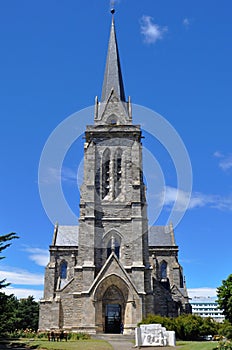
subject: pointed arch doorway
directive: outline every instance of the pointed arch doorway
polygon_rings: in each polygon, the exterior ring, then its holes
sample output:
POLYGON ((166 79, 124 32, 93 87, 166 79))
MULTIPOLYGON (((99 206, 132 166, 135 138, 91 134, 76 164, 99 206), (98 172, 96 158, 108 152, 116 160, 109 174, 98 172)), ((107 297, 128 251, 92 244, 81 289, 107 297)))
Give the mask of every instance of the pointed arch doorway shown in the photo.
POLYGON ((120 326, 123 321, 123 317, 125 309, 125 301, 122 293, 115 285, 111 285, 106 291, 103 296, 102 304, 105 324, 105 333, 112 333, 119 334, 120 332, 120 326))
POLYGON ((130 292, 128 286, 123 279, 121 279, 118 275, 113 274, 101 280, 94 293, 95 307, 95 319, 96 331, 100 333, 102 332, 107 333, 120 333, 120 324, 122 323, 126 325, 126 320, 129 320, 128 315, 128 300, 130 292))
POLYGON ((106 304, 105 319, 105 333, 111 333, 118 334, 120 333, 121 317, 121 305, 119 304, 106 304))

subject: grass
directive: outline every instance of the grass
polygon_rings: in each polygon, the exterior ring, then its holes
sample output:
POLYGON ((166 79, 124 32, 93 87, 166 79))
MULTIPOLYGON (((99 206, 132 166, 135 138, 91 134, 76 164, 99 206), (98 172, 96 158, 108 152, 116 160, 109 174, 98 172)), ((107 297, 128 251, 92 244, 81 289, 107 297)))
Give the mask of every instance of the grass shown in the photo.
POLYGON ((177 345, 180 349, 181 350, 212 350, 216 348, 218 344, 217 342, 203 341, 205 342, 189 342, 191 341, 186 342, 182 341, 178 341, 177 344, 177 345))
MULTIPOLYGON (((30 341, 30 346, 36 347, 36 349, 59 350, 111 350, 113 349, 111 345, 105 341, 92 339, 94 340, 81 340, 77 341, 59 342, 49 342, 44 340, 40 340, 30 341)), ((207 342, 209 341, 200 342, 178 341, 177 346, 178 350, 212 350, 216 348, 218 343, 216 342, 207 342)))
POLYGON ((23 344, 24 347, 25 345, 25 349, 41 349, 46 350, 44 349, 51 350, 111 350, 113 349, 111 345, 105 341, 101 340, 94 340, 96 339, 74 341, 70 340, 66 342, 67 341, 57 342, 50 342, 46 340, 27 340, 23 339, 22 341, 10 342, 12 343, 23 344))
MULTIPOLYGON (((41 339, 29 340, 23 339, 20 341, 8 341, 8 347, 10 342, 12 344, 21 344, 21 346, 25 346, 25 349, 48 350, 113 350, 112 346, 108 343, 106 341, 93 339, 87 340, 73 340, 58 342, 50 342, 46 340, 41 339)), ((213 342, 207 341, 201 342, 177 341, 177 347, 172 349, 185 350, 213 350, 217 348, 218 342, 213 342)), ((12 346, 12 350, 13 348, 16 346, 12 346)), ((0 346, 1 349, 1 343, 0 346)))
POLYGON ((70 341, 64 342, 52 342, 40 340, 41 341, 35 341, 31 342, 33 346, 38 344, 39 345, 37 349, 59 350, 94 350, 112 350, 112 346, 108 343, 106 341, 100 340, 91 339, 89 340, 70 341))

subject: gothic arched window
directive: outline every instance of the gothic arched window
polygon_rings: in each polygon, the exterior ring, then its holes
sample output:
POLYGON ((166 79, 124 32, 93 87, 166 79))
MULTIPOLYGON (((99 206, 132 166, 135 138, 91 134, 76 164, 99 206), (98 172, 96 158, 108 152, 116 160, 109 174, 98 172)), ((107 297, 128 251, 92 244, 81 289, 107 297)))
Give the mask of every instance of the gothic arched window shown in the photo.
POLYGON ((112 114, 107 120, 107 123, 111 125, 116 125, 117 123, 117 119, 118 119, 116 115, 112 114))
POLYGON ((108 243, 107 248, 107 258, 109 257, 112 251, 114 251, 116 255, 118 258, 119 260, 120 254, 120 245, 117 240, 113 237, 112 236, 108 243))
POLYGON ((107 248, 107 260, 110 255, 112 251, 111 246, 111 239, 108 243, 107 248))
POLYGON ((104 152, 102 160, 102 199, 103 199, 108 195, 110 188, 110 153, 109 149, 106 149, 104 152))
POLYGON ((167 279, 167 263, 166 261, 162 261, 161 265, 160 266, 160 275, 161 279, 167 279))
POLYGON ((60 278, 62 279, 66 279, 67 277, 67 263, 66 261, 62 261, 60 267, 60 278))
POLYGON ((122 170, 122 150, 120 149, 118 149, 115 154, 114 163, 114 198, 117 198, 118 196, 121 192, 122 182, 121 184, 122 170))
POLYGON ((182 271, 180 271, 180 288, 183 288, 184 286, 184 281, 182 271))
POLYGON ((120 246, 118 242, 116 240, 115 243, 115 253, 119 260, 120 256, 120 246))

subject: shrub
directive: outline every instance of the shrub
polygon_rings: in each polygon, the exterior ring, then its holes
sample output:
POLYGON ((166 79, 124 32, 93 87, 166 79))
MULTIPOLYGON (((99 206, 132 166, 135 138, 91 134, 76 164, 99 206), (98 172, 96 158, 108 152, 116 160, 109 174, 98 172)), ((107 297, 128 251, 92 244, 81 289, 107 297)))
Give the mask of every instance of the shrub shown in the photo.
POLYGON ((188 314, 183 314, 176 318, 172 318, 164 317, 157 315, 148 315, 148 317, 143 319, 138 325, 143 324, 150 324, 159 323, 168 330, 174 330, 176 334, 176 338, 182 340, 200 340, 202 336, 209 335, 214 335, 218 333, 218 324, 214 320, 210 318, 204 319, 199 316, 188 314))
POLYGON ((30 328, 26 328, 26 329, 22 331, 21 336, 23 338, 33 338, 37 337, 37 333, 31 329, 30 328))
POLYGON ((229 321, 225 320, 224 322, 220 324, 220 327, 218 332, 219 334, 220 335, 227 338, 228 339, 232 339, 232 325, 229 321))
POLYGON ((176 337, 182 340, 198 340, 200 337, 200 329, 203 323, 203 319, 199 316, 191 315, 181 315, 175 319, 175 325, 176 337))
POLYGON ((175 323, 174 319, 166 317, 163 317, 159 315, 150 314, 139 323, 138 322, 138 326, 141 324, 160 324, 168 330, 175 330, 175 323))
POLYGON ((39 332, 37 334, 37 338, 42 339, 48 339, 48 334, 47 333, 39 332))
POLYGON ((232 342, 230 341, 220 341, 217 347, 213 349, 216 350, 232 350, 232 342))
POLYGON ((22 329, 17 329, 13 331, 9 332, 6 332, 5 335, 7 338, 12 339, 24 338, 28 338, 28 339, 37 337, 37 333, 31 329, 28 329, 28 328, 24 330, 22 329))
POLYGON ((71 340, 87 340, 91 339, 91 335, 84 333, 69 333, 68 335, 68 339, 71 340))

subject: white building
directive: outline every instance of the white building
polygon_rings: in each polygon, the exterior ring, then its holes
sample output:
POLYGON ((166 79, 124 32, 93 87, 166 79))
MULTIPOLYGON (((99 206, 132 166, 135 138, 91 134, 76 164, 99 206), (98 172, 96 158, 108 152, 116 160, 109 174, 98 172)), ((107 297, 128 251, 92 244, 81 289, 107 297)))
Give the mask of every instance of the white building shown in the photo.
POLYGON ((192 308, 192 314, 201 316, 201 317, 205 318, 210 317, 214 319, 215 321, 219 322, 223 322, 225 318, 223 314, 223 310, 220 310, 216 301, 216 297, 195 297, 190 301, 192 308))

